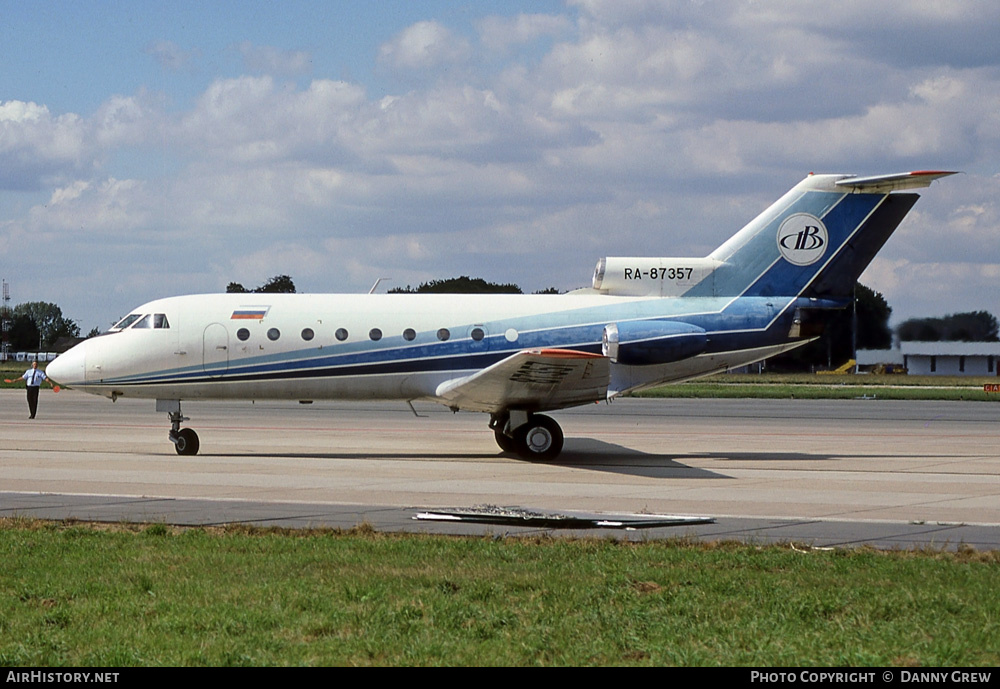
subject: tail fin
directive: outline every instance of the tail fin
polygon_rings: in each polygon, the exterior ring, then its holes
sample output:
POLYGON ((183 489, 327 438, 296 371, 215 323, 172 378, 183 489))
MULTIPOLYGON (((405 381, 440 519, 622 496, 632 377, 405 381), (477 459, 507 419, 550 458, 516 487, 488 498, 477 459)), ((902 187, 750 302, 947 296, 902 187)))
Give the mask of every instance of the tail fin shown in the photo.
POLYGON ((848 296, 858 277, 919 198, 918 194, 889 194, 893 191, 928 186, 933 180, 955 173, 940 171, 925 171, 861 178, 842 175, 810 175, 708 257, 721 263, 710 278, 688 292, 686 296, 805 296, 825 297, 848 296))
POLYGON ((857 279, 918 199, 918 194, 891 192, 929 186, 933 180, 956 173, 943 171, 924 171, 861 178, 847 175, 809 175, 706 258, 661 258, 611 257, 600 259, 595 270, 593 288, 603 293, 624 296, 699 297, 776 296, 847 297, 857 279))

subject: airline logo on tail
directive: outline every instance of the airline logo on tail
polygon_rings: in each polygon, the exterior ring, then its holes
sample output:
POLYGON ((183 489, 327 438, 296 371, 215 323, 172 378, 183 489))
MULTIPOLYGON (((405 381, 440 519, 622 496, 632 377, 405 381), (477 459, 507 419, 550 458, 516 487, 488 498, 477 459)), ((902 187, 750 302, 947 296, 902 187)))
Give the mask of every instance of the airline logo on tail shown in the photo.
POLYGON ((820 219, 810 214, 804 213, 796 213, 785 219, 781 224, 777 233, 777 245, 782 256, 791 263, 798 266, 805 266, 813 264, 821 258, 825 252, 828 241, 828 235, 826 227, 820 219))

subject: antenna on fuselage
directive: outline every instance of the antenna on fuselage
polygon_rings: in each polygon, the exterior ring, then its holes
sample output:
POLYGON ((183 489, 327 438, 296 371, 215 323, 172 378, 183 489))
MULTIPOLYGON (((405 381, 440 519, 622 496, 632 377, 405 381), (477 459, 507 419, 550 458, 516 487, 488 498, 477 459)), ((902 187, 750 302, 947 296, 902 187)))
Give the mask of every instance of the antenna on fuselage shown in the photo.
POLYGON ((384 277, 379 277, 375 282, 372 287, 367 294, 372 294, 375 292, 381 281, 385 280, 389 280, 392 278, 384 277))

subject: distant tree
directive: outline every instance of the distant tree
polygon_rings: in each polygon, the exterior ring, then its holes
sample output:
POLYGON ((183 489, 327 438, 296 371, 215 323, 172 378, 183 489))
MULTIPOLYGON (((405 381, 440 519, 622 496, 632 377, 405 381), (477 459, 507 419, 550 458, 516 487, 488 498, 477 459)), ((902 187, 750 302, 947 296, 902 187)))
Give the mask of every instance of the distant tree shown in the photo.
POLYGON ((40 331, 32 318, 24 313, 13 317, 10 322, 8 333, 8 340, 11 351, 37 351, 40 347, 40 331))
POLYGON ((287 275, 278 275, 271 278, 262 285, 252 290, 247 289, 244 285, 238 282, 229 282, 226 289, 227 293, 295 293, 296 289, 293 281, 291 277, 287 275))
POLYGON ((416 289, 409 286, 405 288, 394 288, 387 291, 391 293, 442 293, 465 294, 500 293, 515 294, 522 294, 520 287, 511 283, 505 284, 491 283, 479 278, 471 278, 467 276, 440 280, 434 280, 420 284, 416 289))
POLYGON ((985 311, 976 311, 947 315, 943 317, 915 318, 903 322, 897 329, 897 335, 901 341, 998 341, 998 322, 996 317, 985 311))
POLYGON ((998 341, 998 333, 1000 329, 997 318, 986 311, 976 311, 955 314, 950 317, 945 334, 946 339, 950 340, 971 341, 998 341))
POLYGON ((80 331, 78 324, 74 321, 64 317, 61 310, 56 304, 44 302, 27 302, 15 306, 13 310, 15 320, 20 316, 26 316, 32 321, 37 329, 39 340, 25 349, 49 348, 61 337, 79 337, 80 331))
MULTIPOLYGON (((816 341, 770 360, 770 367, 780 370, 812 370, 838 366, 853 357, 854 351, 852 338, 854 314, 849 306, 844 310, 831 314, 821 337, 816 341)), ((885 349, 890 347, 892 342, 892 332, 888 325, 892 309, 881 294, 857 282, 855 290, 857 326, 856 345, 858 349, 885 349)))
POLYGON ((263 285, 253 291, 260 293, 295 293, 296 289, 293 281, 291 277, 287 275, 279 275, 271 278, 263 285))
POLYGON ((85 339, 89 339, 97 336, 101 334, 101 330, 95 325, 88 333, 85 337, 85 339))
POLYGON ((856 289, 857 328, 857 349, 889 349, 892 345, 892 331, 889 326, 889 321, 892 311, 882 294, 857 282, 856 289))
POLYGON ((905 321, 898 326, 896 331, 900 340, 905 341, 941 341, 941 329, 940 319, 924 318, 916 318, 905 321))
POLYGON ((559 294, 561 293, 557 288, 553 287, 549 287, 544 289, 533 292, 533 294, 559 294))

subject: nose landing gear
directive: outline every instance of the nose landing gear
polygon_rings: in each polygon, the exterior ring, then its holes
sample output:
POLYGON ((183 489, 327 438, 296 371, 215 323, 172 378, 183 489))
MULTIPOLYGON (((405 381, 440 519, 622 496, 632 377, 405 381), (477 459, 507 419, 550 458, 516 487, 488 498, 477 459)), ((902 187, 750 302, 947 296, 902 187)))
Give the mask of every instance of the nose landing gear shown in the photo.
POLYGON ((174 445, 178 455, 196 455, 200 447, 200 442, 197 433, 191 428, 180 428, 181 423, 190 419, 182 415, 180 404, 180 400, 163 400, 157 399, 156 404, 157 412, 167 412, 171 425, 171 429, 168 434, 169 439, 174 445))

